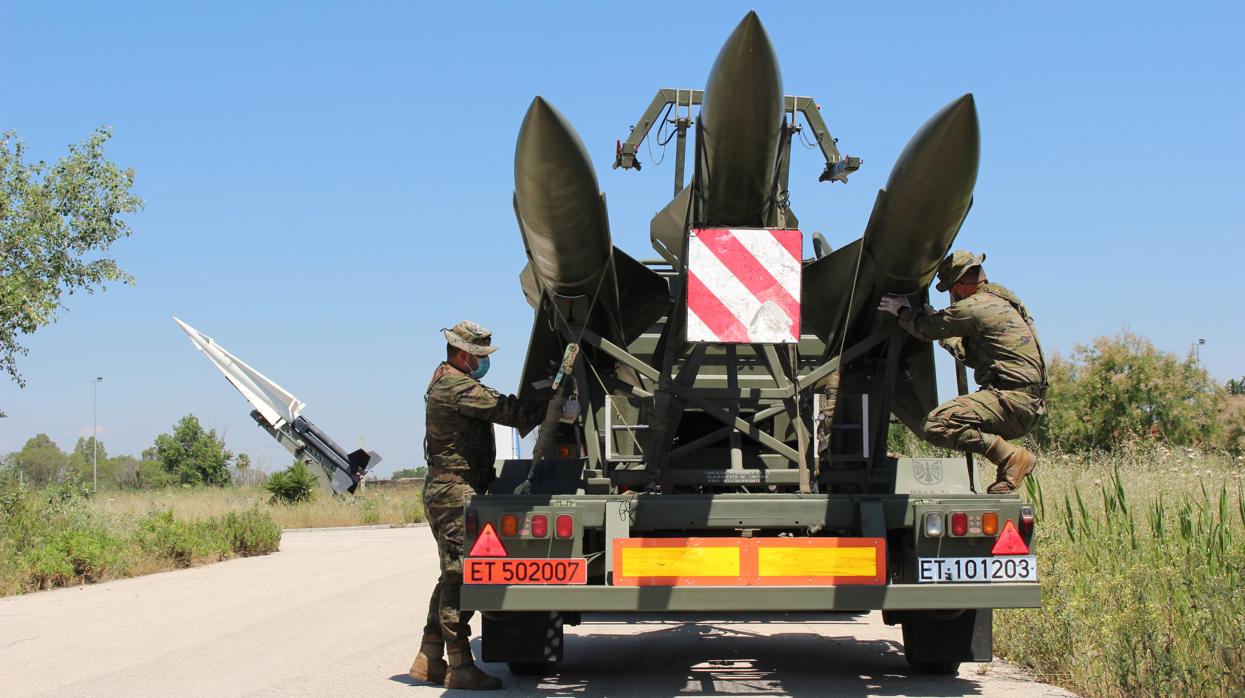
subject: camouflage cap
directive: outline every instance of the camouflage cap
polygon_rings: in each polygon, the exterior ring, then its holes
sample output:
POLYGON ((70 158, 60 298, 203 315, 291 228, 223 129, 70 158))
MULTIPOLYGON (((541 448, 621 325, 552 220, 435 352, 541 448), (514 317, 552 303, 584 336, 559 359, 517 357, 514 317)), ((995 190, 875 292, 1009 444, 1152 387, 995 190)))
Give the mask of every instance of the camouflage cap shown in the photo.
POLYGON ((449 344, 476 356, 485 356, 496 351, 499 347, 491 346, 491 331, 474 322, 463 320, 450 329, 442 329, 443 334, 449 344))
POLYGON ((947 256, 941 263, 938 269, 937 274, 939 280, 936 287, 938 292, 944 292, 951 288, 967 270, 975 266, 980 266, 986 258, 985 254, 976 255, 964 250, 956 250, 947 256))

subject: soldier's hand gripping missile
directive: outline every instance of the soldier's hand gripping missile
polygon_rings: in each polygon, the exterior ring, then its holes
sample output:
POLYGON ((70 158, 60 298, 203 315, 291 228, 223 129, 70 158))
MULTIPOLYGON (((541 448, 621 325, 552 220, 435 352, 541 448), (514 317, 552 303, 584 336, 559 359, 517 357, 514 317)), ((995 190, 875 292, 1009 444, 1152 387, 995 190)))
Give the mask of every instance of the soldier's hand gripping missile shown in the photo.
POLYGON ((205 354, 208 358, 253 407, 252 418, 296 458, 315 466, 311 468, 319 480, 337 494, 354 492, 365 474, 382 460, 377 453, 361 449, 348 453, 310 421, 300 415, 305 404, 283 388, 223 348, 212 339, 175 317, 175 321, 190 338, 194 346, 205 354))
POLYGON ((539 95, 532 102, 523 121, 516 145, 514 170, 515 182, 514 205, 529 262, 520 278, 528 299, 538 311, 520 392, 527 392, 533 382, 547 378, 568 338, 549 331, 552 326, 571 333, 585 327, 617 343, 626 344, 665 313, 669 304, 669 286, 662 277, 612 245, 605 202, 585 146, 565 117, 539 95))

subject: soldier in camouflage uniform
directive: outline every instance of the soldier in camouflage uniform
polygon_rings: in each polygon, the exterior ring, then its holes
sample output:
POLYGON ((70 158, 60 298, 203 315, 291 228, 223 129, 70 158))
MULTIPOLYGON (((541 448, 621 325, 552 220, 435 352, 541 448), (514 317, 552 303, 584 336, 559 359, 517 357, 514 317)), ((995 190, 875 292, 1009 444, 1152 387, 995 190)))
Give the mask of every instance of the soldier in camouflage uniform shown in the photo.
POLYGON ((426 423, 425 452, 429 467, 423 495, 425 513, 439 548, 441 574, 431 597, 420 651, 409 673, 415 679, 442 683, 446 688, 499 689, 502 682, 475 667, 469 645, 471 612, 460 610, 464 532, 464 505, 473 495, 484 492, 494 476, 495 444, 492 424, 515 427, 525 434, 538 425, 545 415, 545 403, 502 395, 478 382, 488 368, 488 356, 498 348, 491 345, 491 333, 476 323, 464 321, 443 332, 447 342, 447 359, 435 371, 426 393, 426 423), (443 649, 448 652, 448 665, 442 658, 443 649))
POLYGON ((987 488, 989 493, 1010 493, 1016 489, 1036 464, 1036 456, 1026 449, 1008 442, 1030 432, 1043 412, 1047 369, 1031 316, 1017 296, 1005 287, 987 281, 982 265, 986 256, 955 250, 939 265, 937 290, 950 291, 954 302, 943 311, 911 308, 905 297, 889 295, 883 299, 878 309, 896 314, 901 327, 920 340, 936 340, 959 361, 974 369, 974 379, 981 389, 939 405, 925 418, 923 438, 936 445, 982 455, 997 466, 997 480, 987 488))

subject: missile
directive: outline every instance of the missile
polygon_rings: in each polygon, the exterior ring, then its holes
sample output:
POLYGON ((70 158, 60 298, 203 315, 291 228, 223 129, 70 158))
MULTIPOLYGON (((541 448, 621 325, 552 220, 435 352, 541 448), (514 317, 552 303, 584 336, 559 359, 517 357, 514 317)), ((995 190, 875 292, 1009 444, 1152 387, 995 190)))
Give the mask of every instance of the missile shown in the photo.
MULTIPOLYGON (((900 154, 884 188, 878 194, 863 238, 805 265, 802 272, 802 317, 806 328, 825 338, 832 351, 865 338, 890 320, 875 311, 881 296, 890 293, 910 295, 916 305, 926 302, 928 285, 955 239, 971 207, 979 163, 980 145, 978 118, 973 95, 966 94, 940 109, 917 131, 900 154)), ((938 403, 931 344, 907 338, 901 353, 902 377, 896 389, 893 413, 919 435, 924 415, 938 403)))
POLYGON ((788 208, 778 209, 778 168, 784 133, 784 99, 781 75, 775 51, 757 14, 751 10, 740 22, 722 46, 707 79, 697 122, 695 157, 696 174, 691 185, 684 188, 651 220, 650 233, 656 251, 671 261, 679 255, 689 227, 795 227, 795 216, 788 208))
POLYGON ((612 246, 605 204, 585 146, 565 117, 539 95, 532 102, 524 118, 517 141, 514 161, 515 205, 521 220, 523 235, 529 258, 538 276, 553 292, 563 295, 593 294, 607 270, 612 246))
POLYGON ((702 206, 699 225, 729 227, 762 227, 770 224, 776 184, 775 172, 783 127, 784 100, 781 76, 773 46, 755 11, 750 11, 740 22, 721 48, 707 79, 699 118, 697 194, 702 206))
POLYGON ((978 168, 980 144, 978 120, 973 96, 968 93, 939 110, 916 133, 899 156, 885 187, 879 192, 863 238, 803 267, 803 317, 816 333, 834 340, 846 314, 849 323, 867 334, 871 327, 860 327, 859 313, 875 308, 881 296, 888 293, 912 294, 925 290, 951 246, 971 206, 978 168), (847 307, 848 299, 854 296, 851 309, 847 307))
POLYGON ((548 377, 560 358, 567 339, 547 330, 562 323, 568 333, 586 327, 616 343, 625 345, 656 322, 669 308, 669 286, 663 277, 612 245, 606 203, 586 148, 569 121, 544 98, 537 96, 528 108, 517 138, 514 166, 514 207, 529 263, 520 276, 525 295, 538 312, 520 390, 525 395, 532 383, 548 377))
POLYGON ((188 336, 196 349, 200 350, 253 407, 251 417, 296 458, 316 467, 311 468, 319 480, 337 494, 354 492, 365 474, 381 461, 381 457, 373 451, 358 450, 348 453, 313 423, 300 415, 306 405, 288 391, 232 354, 209 337, 174 316, 175 321, 188 336))

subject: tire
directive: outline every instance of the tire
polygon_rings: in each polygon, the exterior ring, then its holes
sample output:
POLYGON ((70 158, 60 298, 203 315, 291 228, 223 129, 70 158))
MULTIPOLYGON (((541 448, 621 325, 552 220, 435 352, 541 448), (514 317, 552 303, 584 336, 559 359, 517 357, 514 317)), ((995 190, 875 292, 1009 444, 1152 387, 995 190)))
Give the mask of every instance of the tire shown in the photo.
POLYGON ((546 676, 555 672, 557 664, 552 662, 506 662, 511 673, 517 676, 546 676))

